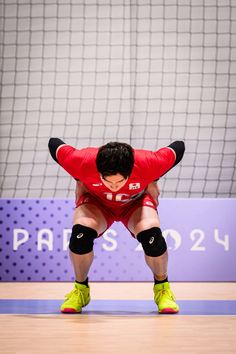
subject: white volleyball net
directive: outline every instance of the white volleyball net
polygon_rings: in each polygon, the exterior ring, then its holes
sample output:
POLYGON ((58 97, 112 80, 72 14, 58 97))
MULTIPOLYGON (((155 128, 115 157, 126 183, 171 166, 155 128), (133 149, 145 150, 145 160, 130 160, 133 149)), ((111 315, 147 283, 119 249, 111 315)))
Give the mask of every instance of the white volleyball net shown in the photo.
POLYGON ((75 182, 49 157, 47 145, 50 136, 58 137, 78 148, 88 146, 98 146, 109 141, 122 141, 130 143, 133 147, 154 150, 169 144, 175 140, 185 140, 186 152, 182 163, 167 174, 160 182, 163 197, 236 197, 235 155, 236 149, 236 0, 138 0, 134 1, 108 0, 63 1, 47 0, 2 0, 1 5, 1 127, 1 197, 29 198, 46 197, 74 197, 75 182))

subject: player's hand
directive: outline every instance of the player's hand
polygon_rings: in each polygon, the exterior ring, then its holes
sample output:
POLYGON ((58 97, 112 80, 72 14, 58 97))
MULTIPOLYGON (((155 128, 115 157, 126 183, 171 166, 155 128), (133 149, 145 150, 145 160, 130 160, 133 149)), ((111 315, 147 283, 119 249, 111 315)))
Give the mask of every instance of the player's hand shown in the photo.
POLYGON ((87 188, 86 188, 82 182, 78 181, 76 182, 75 197, 75 201, 76 205, 82 195, 88 192, 87 188))
POLYGON ((157 182, 153 182, 156 183, 157 193, 157 200, 158 198, 159 197, 161 192, 160 193, 160 188, 157 182))
POLYGON ((146 193, 147 193, 151 196, 153 200, 157 202, 157 206, 159 203, 158 198, 160 195, 160 190, 159 186, 157 182, 154 181, 148 185, 146 189, 146 193))

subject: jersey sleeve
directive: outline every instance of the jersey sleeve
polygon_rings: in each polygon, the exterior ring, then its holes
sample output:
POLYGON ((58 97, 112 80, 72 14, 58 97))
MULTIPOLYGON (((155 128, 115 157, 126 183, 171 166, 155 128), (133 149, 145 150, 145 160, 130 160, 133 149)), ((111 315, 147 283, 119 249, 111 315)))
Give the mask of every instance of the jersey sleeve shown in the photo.
POLYGON ((151 152, 147 153, 146 157, 147 167, 149 170, 149 176, 153 179, 151 180, 156 180, 163 176, 166 173, 172 168, 180 162, 183 156, 185 148, 184 143, 179 141, 176 141, 168 146, 160 149, 155 152, 151 152))
POLYGON ((59 148, 59 149, 57 153, 57 162, 74 178, 79 180, 82 174, 83 169, 83 165, 86 157, 86 149, 78 150, 73 147, 69 145, 64 145, 59 148))
POLYGON ((151 180, 156 180, 160 178, 162 176, 170 169, 174 166, 176 157, 175 156, 175 152, 171 149, 167 147, 165 147, 155 152, 150 152, 150 153, 146 155, 146 159, 148 171, 149 176, 151 180))

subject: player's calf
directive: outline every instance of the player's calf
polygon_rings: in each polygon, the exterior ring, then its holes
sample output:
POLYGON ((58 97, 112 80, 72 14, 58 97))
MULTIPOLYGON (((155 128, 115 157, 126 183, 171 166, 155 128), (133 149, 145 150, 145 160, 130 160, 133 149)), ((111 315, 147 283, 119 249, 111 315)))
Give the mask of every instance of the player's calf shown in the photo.
MULTIPOLYGON (((154 300, 158 307, 159 313, 168 314, 176 313, 179 311, 179 307, 176 302, 174 295, 170 288, 168 281, 167 274, 164 274, 162 279, 155 280, 154 289, 153 287, 154 293, 154 300)), ((145 254, 150 257, 160 257, 165 253, 167 249, 167 245, 161 231, 159 227, 154 227, 147 230, 140 232, 137 236, 138 241, 141 243, 145 254)))

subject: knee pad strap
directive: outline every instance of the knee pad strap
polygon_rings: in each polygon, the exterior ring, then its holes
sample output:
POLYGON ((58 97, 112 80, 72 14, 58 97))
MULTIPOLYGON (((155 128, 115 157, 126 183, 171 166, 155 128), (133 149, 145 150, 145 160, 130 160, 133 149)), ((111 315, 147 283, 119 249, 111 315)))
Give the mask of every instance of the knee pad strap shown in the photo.
POLYGON ((156 257, 160 256, 166 252, 167 248, 166 242, 159 227, 153 227, 149 229, 141 232, 137 235, 137 239, 142 245, 144 252, 147 256, 156 257))
POLYGON ((73 226, 72 231, 72 232, 69 244, 69 248, 73 253, 82 255, 91 252, 93 249, 94 239, 98 236, 97 231, 89 227, 78 224, 77 224, 73 226))

